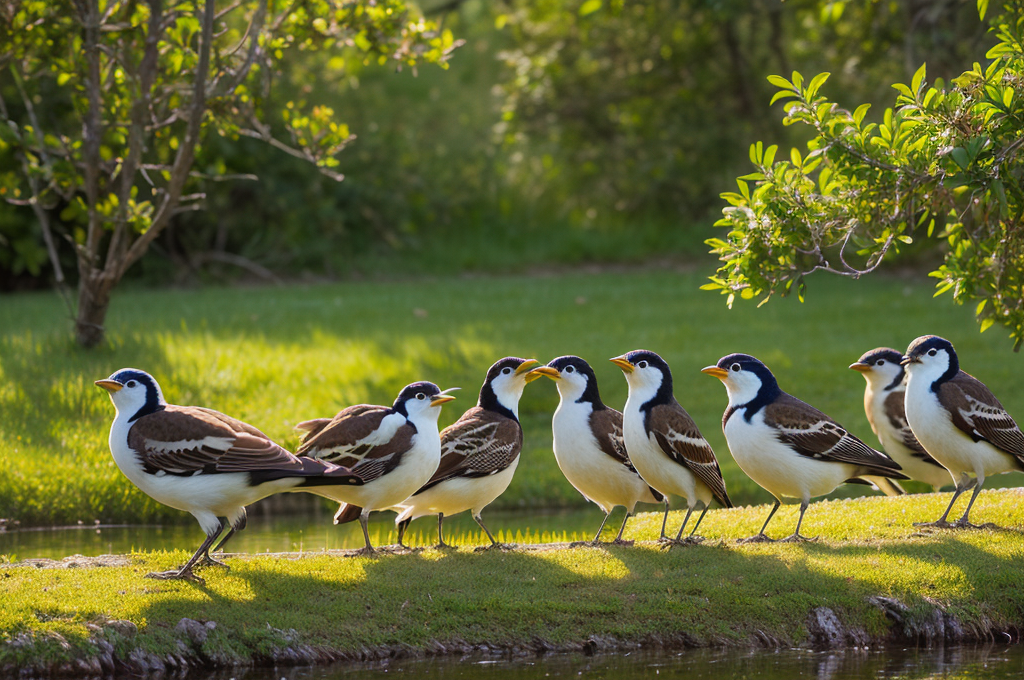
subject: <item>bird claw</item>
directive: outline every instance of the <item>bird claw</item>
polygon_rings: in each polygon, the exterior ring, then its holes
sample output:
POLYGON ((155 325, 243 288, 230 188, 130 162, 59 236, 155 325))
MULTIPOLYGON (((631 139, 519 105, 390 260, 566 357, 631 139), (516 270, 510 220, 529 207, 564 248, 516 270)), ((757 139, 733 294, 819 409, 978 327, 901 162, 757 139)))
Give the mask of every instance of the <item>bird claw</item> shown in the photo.
POLYGON ((921 522, 913 523, 914 527, 926 528, 947 529, 954 528, 955 525, 945 520, 937 520, 932 522, 921 522))
POLYGON ((657 539, 657 543, 667 547, 669 547, 675 543, 675 539, 672 538, 666 535, 662 535, 657 539))
POLYGON ((209 555, 205 555, 203 559, 198 562, 195 566, 200 567, 213 566, 217 566, 225 568, 226 570, 230 570, 230 566, 224 562, 217 559, 209 555))
POLYGON ((763 533, 758 534, 747 538, 737 540, 739 544, 773 543, 777 541, 763 533))
POLYGON ((602 545, 600 541, 596 540, 581 540, 568 543, 568 548, 587 547, 596 547, 602 545))
POLYGON ((146 574, 145 578, 160 580, 183 580, 199 584, 200 585, 205 585, 205 580, 197 575, 191 570, 171 570, 160 572, 153 572, 146 574))
POLYGON ((961 519, 951 525, 951 528, 958 529, 999 529, 1001 528, 993 523, 986 523, 977 525, 965 520, 961 519))
POLYGON ((635 541, 633 540, 617 539, 610 542, 609 545, 612 545, 626 547, 631 547, 635 545, 635 541))
POLYGON ((781 539, 780 538, 780 542, 789 543, 797 543, 816 542, 819 540, 818 537, 807 537, 797 533, 795 533, 785 538, 781 539))
POLYGON ((515 544, 493 543, 489 545, 476 547, 473 552, 481 552, 493 550, 508 551, 515 550, 518 546, 515 544))
POLYGON ((363 547, 363 548, 356 550, 352 553, 352 556, 357 557, 374 557, 378 556, 378 551, 371 547, 363 547))
POLYGON ((457 550, 456 546, 451 545, 441 541, 432 547, 436 550, 457 550))

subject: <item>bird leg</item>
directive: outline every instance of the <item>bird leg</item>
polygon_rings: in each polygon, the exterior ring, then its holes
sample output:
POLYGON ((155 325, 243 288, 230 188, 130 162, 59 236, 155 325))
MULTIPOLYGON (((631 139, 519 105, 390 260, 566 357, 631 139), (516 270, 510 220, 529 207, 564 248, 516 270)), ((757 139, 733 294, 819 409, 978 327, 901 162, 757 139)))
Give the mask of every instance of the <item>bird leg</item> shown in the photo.
POLYGON ((569 547, 592 546, 596 546, 600 545, 600 537, 611 513, 612 512, 607 512, 602 521, 592 541, 574 541, 569 544, 569 547))
POLYGON ((360 523, 364 537, 365 547, 355 552, 354 555, 359 555, 372 556, 377 554, 371 543, 368 532, 368 520, 369 510, 363 509, 359 517, 360 523))
POLYGON ((969 522, 969 513, 976 499, 980 492, 985 479, 979 476, 975 479, 974 490, 970 499, 967 507, 962 517, 950 526, 954 528, 961 529, 981 529, 998 528, 995 524, 991 523, 976 525, 969 522))
POLYGON ((627 522, 631 515, 631 513, 627 510, 622 523, 613 544, 617 545, 630 546, 634 545, 634 541, 630 540, 623 540, 622 537, 627 522))
POLYGON ((445 543, 443 536, 443 513, 438 513, 438 544, 434 547, 437 549, 451 549, 455 546, 445 543))
POLYGON ((955 526, 947 521, 948 515, 959 496, 963 493, 977 484, 977 480, 968 478, 965 473, 956 485, 953 496, 944 513, 935 522, 926 522, 914 523, 914 527, 947 528, 952 528, 955 526))
POLYGON ((690 534, 682 543, 695 544, 703 542, 704 538, 701 536, 695 534, 700 524, 710 507, 705 503, 700 515, 690 534))
POLYGON ((800 512, 796 528, 793 534, 781 541, 784 542, 808 542, 815 541, 818 539, 804 536, 800 534, 800 529, 804 515, 810 502, 806 500, 801 503, 800 512))
POLYGON ((475 547, 475 552, 479 552, 493 549, 506 550, 513 550, 516 546, 513 544, 506 544, 498 542, 487 528, 483 522, 480 513, 473 514, 473 518, 482 529, 490 540, 492 545, 475 547))
POLYGON ((670 510, 670 503, 668 495, 665 495, 664 501, 665 507, 665 511, 663 517, 663 521, 660 536, 658 540, 659 543, 671 543, 672 540, 666 533, 667 518, 670 510))
POLYGON ((775 539, 772 539, 765 534, 765 530, 772 517, 781 505, 781 501, 777 499, 775 503, 759 533, 751 537, 739 540, 740 544, 751 543, 774 542, 775 539))
POLYGON ((203 579, 193 573, 193 568, 202 556, 207 553, 210 547, 214 543, 221 530, 217 531, 207 537, 196 552, 193 555, 179 570, 172 570, 161 572, 151 572, 145 577, 160 580, 186 580, 201 584, 206 583, 203 579))
POLYGON ((693 511, 693 506, 689 507, 682 524, 680 527, 676 537, 672 542, 667 545, 670 547, 673 545, 683 545, 681 538, 683 532, 691 516, 693 511))
POLYGON ((403 543, 403 538, 405 533, 412 520, 409 518, 398 523, 397 528, 398 533, 397 544, 400 548, 409 549, 411 548, 403 543))
MULTIPOLYGON (((222 534, 220 539, 216 546, 204 553, 203 557, 195 566, 199 567, 212 566, 220 566, 226 569, 230 569, 229 565, 212 557, 210 553, 215 553, 221 550, 228 541, 236 532, 235 526, 229 526, 227 531, 222 534)), ((223 526, 227 525, 227 518, 219 518, 223 526)), ((239 528, 244 528, 244 519, 239 528)))

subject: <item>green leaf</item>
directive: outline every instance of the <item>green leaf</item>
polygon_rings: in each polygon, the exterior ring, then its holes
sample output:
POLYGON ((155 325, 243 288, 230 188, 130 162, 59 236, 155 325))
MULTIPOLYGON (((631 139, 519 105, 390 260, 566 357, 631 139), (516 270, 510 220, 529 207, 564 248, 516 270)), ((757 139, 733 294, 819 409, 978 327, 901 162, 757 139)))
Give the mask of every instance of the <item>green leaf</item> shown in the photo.
POLYGON ((994 324, 994 318, 990 317, 981 321, 980 332, 983 333, 994 324))
POLYGON ((926 75, 926 64, 922 64, 913 77, 911 88, 914 94, 912 96, 916 97, 917 93, 919 93, 926 75))
POLYGON ((951 156, 956 163, 962 170, 966 170, 970 164, 970 160, 967 151, 961 147, 955 147, 950 153, 951 156))
POLYGON ((602 5, 602 0, 586 0, 580 7, 578 11, 579 16, 587 16, 601 9, 602 5))
POLYGON ((793 92, 796 89, 792 83, 781 76, 775 75, 769 75, 767 78, 768 82, 776 86, 793 92))
POLYGON ((976 310, 976 316, 981 314, 985 307, 988 301, 987 299, 984 299, 977 305, 976 310))
POLYGON ((978 0, 977 5, 978 10, 980 19, 984 20, 988 9, 989 0, 978 0))

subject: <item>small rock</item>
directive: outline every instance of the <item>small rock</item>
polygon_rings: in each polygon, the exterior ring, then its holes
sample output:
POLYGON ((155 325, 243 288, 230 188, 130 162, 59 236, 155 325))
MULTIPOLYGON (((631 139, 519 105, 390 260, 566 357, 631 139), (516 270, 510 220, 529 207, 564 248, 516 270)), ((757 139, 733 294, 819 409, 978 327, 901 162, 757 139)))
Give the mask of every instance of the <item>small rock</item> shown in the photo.
POLYGON ((175 627, 175 631, 184 635, 191 643, 195 647, 201 647, 205 642, 211 628, 197 621, 183 617, 175 627))

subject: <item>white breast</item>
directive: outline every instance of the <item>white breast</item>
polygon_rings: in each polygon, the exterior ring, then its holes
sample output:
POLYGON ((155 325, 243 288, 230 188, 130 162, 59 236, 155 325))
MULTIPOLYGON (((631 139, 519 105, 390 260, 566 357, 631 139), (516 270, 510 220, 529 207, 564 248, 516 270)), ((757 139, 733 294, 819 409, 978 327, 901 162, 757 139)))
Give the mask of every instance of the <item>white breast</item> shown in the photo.
POLYGON ((632 513, 637 502, 656 502, 647 484, 635 472, 602 451, 590 427, 589 419, 593 406, 588 402, 567 402, 563 399, 553 417, 554 453, 558 466, 569 482, 586 498, 595 503, 607 513, 620 504, 632 513))
POLYGON ((396 519, 396 523, 406 519, 441 513, 447 517, 469 510, 475 515, 479 513, 505 491, 512 480, 521 456, 516 456, 512 463, 502 471, 482 477, 458 477, 442 482, 419 494, 410 497, 400 503, 401 511, 396 519))
POLYGON ((908 421, 914 434, 930 455, 947 468, 955 480, 967 473, 973 473, 983 480, 987 476, 1017 469, 1013 457, 984 441, 975 442, 952 423, 951 415, 942 405, 926 380, 917 379, 910 373, 905 404, 908 421))
POLYGON ((846 480, 854 476, 854 465, 816 460, 799 454, 779 441, 773 428, 765 424, 763 409, 754 415, 749 423, 743 417, 745 409, 739 409, 732 414, 725 426, 725 436, 734 459, 741 469, 754 481, 778 498, 788 497, 808 501, 812 498, 829 493, 846 480))
POLYGON ((653 435, 648 436, 644 426, 644 417, 631 393, 624 410, 624 439, 629 457, 637 471, 646 483, 663 494, 672 494, 685 497, 692 508, 700 501, 709 506, 714 497, 710 489, 696 478, 684 465, 675 462, 663 451, 653 435))
POLYGON ((891 425, 884 409, 884 402, 889 392, 870 393, 869 407, 872 414, 873 428, 886 453, 901 466, 903 472, 913 479, 927 483, 937 489, 952 482, 950 473, 943 468, 923 461, 914 455, 912 451, 904 445, 900 431, 891 425))

